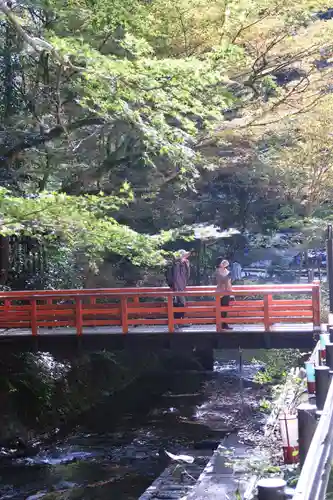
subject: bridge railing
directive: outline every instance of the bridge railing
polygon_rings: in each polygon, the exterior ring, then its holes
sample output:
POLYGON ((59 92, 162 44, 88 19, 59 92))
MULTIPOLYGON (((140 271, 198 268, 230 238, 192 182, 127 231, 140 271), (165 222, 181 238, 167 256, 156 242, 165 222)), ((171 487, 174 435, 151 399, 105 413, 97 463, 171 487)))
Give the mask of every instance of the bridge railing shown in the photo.
POLYGON ((105 326, 116 327, 125 334, 134 326, 160 326, 171 333, 175 331, 175 325, 215 325, 217 331, 221 330, 222 323, 226 321, 229 325, 261 325, 265 331, 269 331, 272 325, 284 323, 312 323, 315 330, 320 328, 320 287, 318 283, 302 285, 280 285, 234 286, 232 293, 236 298, 227 307, 220 304, 224 294, 217 291, 215 286, 188 287, 185 292, 174 292, 165 287, 160 287, 69 290, 54 291, 54 290, 11 292, 0 293, 0 328, 11 329, 31 329, 32 335, 37 335, 39 328, 71 327, 76 329, 77 335, 82 335, 84 328, 105 326), (187 298, 184 307, 175 307, 174 300, 177 295, 187 298))

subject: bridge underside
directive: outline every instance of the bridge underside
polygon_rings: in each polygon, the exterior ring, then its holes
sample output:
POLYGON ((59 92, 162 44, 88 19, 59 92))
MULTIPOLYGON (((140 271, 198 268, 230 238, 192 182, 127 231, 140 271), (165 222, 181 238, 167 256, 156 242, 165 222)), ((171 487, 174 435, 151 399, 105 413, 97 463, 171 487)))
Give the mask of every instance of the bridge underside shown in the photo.
POLYGON ((287 348, 312 349, 318 339, 319 332, 314 330, 311 324, 285 324, 281 325, 274 325, 268 333, 261 325, 236 326, 231 330, 216 332, 215 327, 206 325, 185 328, 174 333, 168 333, 165 328, 157 326, 131 328, 127 334, 121 333, 120 329, 115 327, 108 327, 84 328, 82 336, 77 336, 74 328, 60 328, 54 329, 40 328, 38 336, 31 336, 31 330, 0 330, 0 347, 1 351, 8 349, 12 352, 33 351, 56 352, 66 352, 78 348, 90 351, 99 349, 116 350, 131 349, 149 351, 167 349, 183 351, 194 348, 203 349, 280 349, 287 348))

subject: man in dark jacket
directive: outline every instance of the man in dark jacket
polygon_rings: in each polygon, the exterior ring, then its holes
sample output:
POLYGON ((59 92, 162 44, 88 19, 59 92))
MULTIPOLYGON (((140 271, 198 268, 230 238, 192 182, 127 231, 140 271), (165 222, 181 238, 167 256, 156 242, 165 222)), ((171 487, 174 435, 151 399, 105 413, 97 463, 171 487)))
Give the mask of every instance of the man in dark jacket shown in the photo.
MULTIPOLYGON (((181 250, 176 253, 176 255, 172 265, 168 270, 167 277, 167 281, 170 288, 174 291, 184 291, 188 283, 189 278, 190 274, 190 267, 189 260, 190 252, 183 250, 181 250)), ((174 296, 174 307, 185 307, 186 303, 185 297, 181 296, 174 296)), ((179 312, 174 315, 175 319, 180 319, 184 318, 185 312, 179 312)), ((179 328, 178 324, 175 326, 179 328)))

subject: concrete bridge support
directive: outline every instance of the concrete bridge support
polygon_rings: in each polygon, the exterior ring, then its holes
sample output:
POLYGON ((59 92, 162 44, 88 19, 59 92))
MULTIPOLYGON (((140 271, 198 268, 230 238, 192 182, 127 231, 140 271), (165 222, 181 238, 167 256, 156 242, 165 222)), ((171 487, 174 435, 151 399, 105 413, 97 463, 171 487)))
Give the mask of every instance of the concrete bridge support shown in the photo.
POLYGON ((212 371, 214 366, 214 352, 213 348, 209 348, 204 349, 202 348, 198 349, 194 349, 194 356, 195 358, 205 371, 212 371))

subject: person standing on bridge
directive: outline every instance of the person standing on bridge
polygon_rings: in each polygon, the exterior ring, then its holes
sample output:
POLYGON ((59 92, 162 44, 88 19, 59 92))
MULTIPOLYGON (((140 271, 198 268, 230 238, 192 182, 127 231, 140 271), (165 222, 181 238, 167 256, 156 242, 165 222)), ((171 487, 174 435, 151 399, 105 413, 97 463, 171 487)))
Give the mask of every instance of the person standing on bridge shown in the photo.
POLYGON ((242 269, 240 264, 236 261, 234 261, 231 267, 231 276, 232 280, 234 283, 242 280, 242 269))
MULTIPOLYGON (((168 268, 166 277, 168 285, 172 290, 176 292, 180 292, 185 291, 187 286, 190 275, 190 267, 189 260, 190 252, 183 250, 179 250, 176 254, 172 265, 168 268)), ((184 296, 175 296, 173 301, 174 307, 185 307, 186 301, 184 296)), ((183 319, 185 315, 184 311, 174 314, 175 319, 183 319)), ((179 325, 176 325, 175 328, 179 330, 179 325)))
MULTIPOLYGON (((216 262, 216 272, 217 292, 232 292, 232 287, 230 275, 228 268, 229 266, 229 262, 221 257, 219 257, 216 262)), ((231 296, 229 293, 221 298, 221 306, 229 307, 231 296)), ((232 329, 226 323, 222 323, 222 329, 227 330, 232 329)), ((222 312, 222 317, 225 318, 227 317, 227 312, 222 312)))

